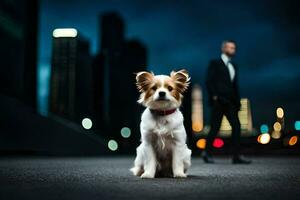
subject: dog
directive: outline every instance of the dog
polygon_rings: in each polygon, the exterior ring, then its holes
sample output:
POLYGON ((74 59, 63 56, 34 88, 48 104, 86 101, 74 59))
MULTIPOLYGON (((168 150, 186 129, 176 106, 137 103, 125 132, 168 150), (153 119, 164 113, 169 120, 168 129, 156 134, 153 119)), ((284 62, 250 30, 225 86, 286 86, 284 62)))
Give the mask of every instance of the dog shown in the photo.
POLYGON ((136 156, 133 167, 130 170, 134 175, 143 178, 168 177, 183 178, 187 177, 187 170, 191 165, 191 150, 187 147, 186 140, 186 132, 183 123, 183 116, 179 109, 181 105, 184 91, 188 88, 190 81, 189 73, 185 70, 180 70, 178 71, 171 71, 170 76, 164 75, 155 75, 151 72, 142 71, 136 74, 136 84, 139 91, 141 93, 138 102, 139 103, 146 107, 142 115, 140 125, 141 139, 141 143, 136 150, 136 156))

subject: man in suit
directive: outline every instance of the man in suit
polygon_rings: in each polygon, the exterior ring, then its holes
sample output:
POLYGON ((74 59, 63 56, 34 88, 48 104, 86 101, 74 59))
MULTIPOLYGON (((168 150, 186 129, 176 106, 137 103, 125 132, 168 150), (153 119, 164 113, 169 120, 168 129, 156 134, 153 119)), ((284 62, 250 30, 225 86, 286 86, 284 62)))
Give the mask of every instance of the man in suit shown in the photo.
POLYGON ((240 126, 240 122, 238 116, 238 112, 240 109, 240 97, 238 85, 238 71, 236 63, 233 63, 232 60, 236 52, 236 46, 235 41, 227 40, 222 43, 221 52, 222 52, 220 58, 211 61, 208 67, 206 81, 206 85, 208 90, 209 98, 209 103, 211 106, 211 117, 210 121, 211 127, 210 131, 207 137, 207 145, 205 150, 202 154, 203 158, 206 163, 214 163, 214 161, 211 154, 213 141, 219 130, 223 116, 224 114, 229 122, 232 128, 232 132, 233 156, 232 162, 235 164, 248 164, 252 162, 243 158, 240 154, 240 133, 241 135, 240 126))

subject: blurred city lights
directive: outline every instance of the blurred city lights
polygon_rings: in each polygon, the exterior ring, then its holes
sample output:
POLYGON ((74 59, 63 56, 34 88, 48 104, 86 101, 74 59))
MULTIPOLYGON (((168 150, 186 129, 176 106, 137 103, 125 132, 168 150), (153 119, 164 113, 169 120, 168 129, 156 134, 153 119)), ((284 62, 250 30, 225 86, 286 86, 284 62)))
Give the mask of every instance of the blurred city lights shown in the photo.
POLYGON ((278 131, 277 132, 281 131, 281 127, 282 128, 280 123, 279 122, 275 122, 273 126, 274 131, 278 131))
POLYGON ((53 37, 57 38, 62 37, 76 37, 77 35, 77 30, 73 28, 57 28, 59 29, 55 29, 53 32, 53 37))
POLYGON ((91 120, 92 119, 86 118, 85 117, 82 121, 82 124, 83 128, 87 129, 91 129, 93 124, 91 120))
POLYGON ((192 117, 192 128, 193 132, 197 133, 202 131, 203 129, 203 104, 202 95, 202 91, 201 87, 197 84, 195 84, 192 89, 192 114, 191 119, 192 117))
POLYGON ((295 124, 295 130, 299 131, 300 129, 300 121, 296 121, 295 124))
POLYGON ((222 148, 224 145, 224 141, 220 138, 215 138, 213 142, 213 147, 218 148, 222 148))
POLYGON ((274 139, 279 139, 281 136, 281 132, 279 131, 274 131, 276 130, 272 131, 271 137, 274 139))
POLYGON ((259 143, 264 144, 268 144, 269 143, 271 138, 269 133, 264 133, 260 135, 259 135, 257 139, 259 143))
POLYGON ((260 143, 261 137, 261 133, 257 138, 257 142, 260 143))
POLYGON ((292 136, 289 140, 288 144, 291 146, 293 146, 297 143, 298 139, 298 137, 296 136, 292 136))
MULTIPOLYGON (((247 134, 251 132, 252 132, 253 127, 251 110, 250 101, 250 100, 246 98, 242 98, 240 101, 241 105, 240 111, 238 112, 238 116, 241 126, 241 130, 243 135, 247 134)), ((220 134, 221 134, 225 136, 230 136, 232 131, 232 128, 226 116, 223 116, 220 128, 220 134)))
POLYGON ((206 145, 206 139, 199 139, 196 144, 196 146, 200 149, 205 149, 206 145))
POLYGON ((121 130, 121 136, 125 138, 129 138, 131 135, 131 129, 127 127, 123 127, 121 130))
POLYGON ((266 124, 262 124, 260 128, 261 133, 268 133, 269 131, 269 129, 267 125, 266 124))
POLYGON ((118 143, 114 140, 109 140, 108 144, 108 148, 112 151, 116 151, 118 148, 118 143))
POLYGON ((280 107, 276 109, 276 114, 278 118, 283 118, 284 116, 284 112, 283 108, 280 107))
POLYGON ((200 132, 203 128, 203 126, 201 122, 200 121, 196 121, 192 123, 192 128, 194 132, 200 132))

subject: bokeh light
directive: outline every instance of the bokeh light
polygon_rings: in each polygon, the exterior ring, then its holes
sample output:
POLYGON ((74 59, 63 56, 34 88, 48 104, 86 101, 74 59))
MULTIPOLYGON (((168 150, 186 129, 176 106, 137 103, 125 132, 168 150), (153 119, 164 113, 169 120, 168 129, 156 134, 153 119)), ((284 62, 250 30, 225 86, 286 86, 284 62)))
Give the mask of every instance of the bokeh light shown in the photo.
POLYGON ((269 130, 268 125, 264 124, 262 124, 260 128, 261 133, 268 133, 269 130))
POLYGON ((295 124, 295 130, 299 131, 300 129, 300 121, 296 121, 295 124))
POLYGON ((276 130, 272 131, 271 137, 274 139, 279 139, 281 136, 281 132, 279 131, 274 131, 276 130))
POLYGON ((196 146, 200 149, 205 149, 206 145, 206 139, 202 139, 204 138, 200 139, 199 139, 196 144, 196 146))
POLYGON ((215 138, 213 142, 213 147, 218 148, 222 148, 224 145, 224 141, 220 138, 215 138))
POLYGON ((92 119, 87 118, 84 118, 82 121, 82 125, 84 129, 91 129, 93 124, 91 120, 92 119))
POLYGON ((200 121, 196 121, 192 123, 192 129, 194 132, 198 132, 202 131, 203 127, 202 123, 200 121))
POLYGON ((268 144, 269 143, 271 138, 269 133, 264 133, 259 136, 258 137, 258 142, 262 144, 268 144))
POLYGON ((114 140, 109 140, 108 144, 108 148, 112 151, 116 151, 118 148, 118 143, 114 140))
POLYGON ((293 146, 297 143, 298 139, 298 137, 296 136, 292 136, 289 140, 288 144, 291 146, 293 146))
POLYGON ((121 136, 125 138, 129 138, 131 135, 131 129, 127 127, 123 127, 120 132, 121 132, 121 136))
POLYGON ((262 143, 260 142, 261 138, 261 133, 259 136, 258 134, 257 141, 258 143, 262 143))
POLYGON ((284 116, 284 112, 283 108, 279 107, 276 109, 276 114, 278 118, 283 118, 284 116))
POLYGON ((277 132, 281 131, 282 127, 280 123, 279 122, 275 122, 273 126, 274 131, 278 131, 277 132))

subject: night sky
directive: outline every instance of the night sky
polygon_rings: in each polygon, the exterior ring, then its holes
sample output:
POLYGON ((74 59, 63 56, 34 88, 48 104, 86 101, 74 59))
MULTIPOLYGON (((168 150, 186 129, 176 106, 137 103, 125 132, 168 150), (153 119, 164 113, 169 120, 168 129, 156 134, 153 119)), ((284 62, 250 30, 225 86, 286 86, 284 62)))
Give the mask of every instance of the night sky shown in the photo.
MULTIPOLYGON (((126 35, 128 39, 136 38, 145 44, 148 50, 148 69, 156 73, 168 73, 173 69, 185 68, 190 71, 193 83, 199 83, 203 86, 206 68, 209 60, 220 56, 220 43, 225 39, 232 39, 236 41, 238 46, 238 53, 236 60, 240 69, 240 87, 242 96, 250 99, 254 124, 257 128, 262 122, 271 125, 275 118, 275 108, 281 105, 285 110, 288 127, 292 127, 295 120, 300 120, 300 92, 299 88, 300 74, 300 48, 299 44, 300 32, 300 26, 299 21, 300 17, 299 6, 296 0, 244 1, 208 1, 190 0, 186 1, 164 0, 111 0, 85 1, 67 0, 63 1, 55 0, 42 0, 40 4, 39 35, 39 96, 41 112, 46 112, 51 51, 51 37, 53 29, 64 27, 73 27, 78 29, 81 35, 87 38, 91 43, 91 53, 95 54, 98 50, 97 46, 99 37, 98 24, 98 14, 110 11, 116 11, 123 17, 126 24, 126 35)), ((205 106, 205 113, 209 110, 205 106)))

